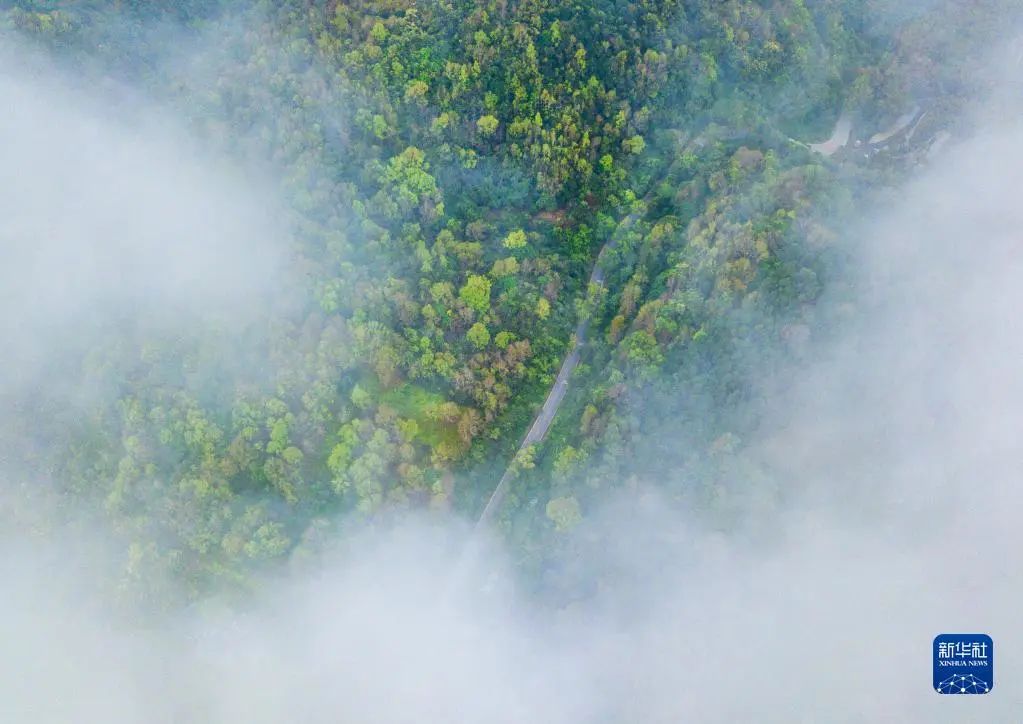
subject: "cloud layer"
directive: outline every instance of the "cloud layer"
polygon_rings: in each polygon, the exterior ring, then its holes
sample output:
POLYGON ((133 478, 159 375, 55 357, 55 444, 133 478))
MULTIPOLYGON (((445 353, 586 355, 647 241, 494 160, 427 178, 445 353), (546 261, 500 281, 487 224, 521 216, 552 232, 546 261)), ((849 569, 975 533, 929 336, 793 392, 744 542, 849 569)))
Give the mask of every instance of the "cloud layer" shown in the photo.
MULTIPOLYGON (((478 559, 457 591, 448 586, 464 530, 453 524, 416 520, 356 538, 320 566, 276 579, 246 613, 193 609, 171 620, 133 622, 118 616, 92 582, 104 564, 102 545, 85 546, 80 531, 55 534, 49 544, 15 529, 0 549, 5 595, 0 603, 0 718, 4 721, 251 721, 467 722, 1004 721, 1018 713, 1023 636, 1017 611, 1021 592, 1019 430, 1023 428, 1023 336, 1020 331, 1023 207, 1023 128, 979 114, 976 136, 958 142, 854 235, 860 268, 858 324, 777 401, 762 438, 749 453, 787 490, 785 508, 763 511, 750 535, 725 538, 653 502, 610 507, 581 528, 578 570, 601 571, 593 588, 571 606, 549 606, 515 590, 497 548, 478 559), (998 651, 995 690, 986 697, 939 697, 930 687, 930 641, 937 632, 989 632, 998 651)), ((191 152, 181 136, 159 123, 118 121, 54 80, 4 71, 0 89, 16 111, 0 119, 5 164, 0 172, 1 285, 9 313, 0 332, 14 341, 9 390, 37 383, 35 359, 60 352, 52 343, 87 310, 158 303, 172 321, 194 314, 196 304, 232 309, 271 283, 274 249, 260 193, 217 162, 191 152)))

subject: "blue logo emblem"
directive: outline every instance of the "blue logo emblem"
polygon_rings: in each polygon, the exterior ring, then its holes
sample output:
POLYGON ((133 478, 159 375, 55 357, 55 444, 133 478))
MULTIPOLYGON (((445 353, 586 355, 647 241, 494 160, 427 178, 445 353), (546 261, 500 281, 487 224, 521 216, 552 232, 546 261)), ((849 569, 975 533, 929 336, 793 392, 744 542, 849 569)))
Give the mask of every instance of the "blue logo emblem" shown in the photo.
POLYGON ((982 634, 940 634, 933 640, 933 685, 938 694, 987 694, 993 687, 993 642, 989 635, 982 634))

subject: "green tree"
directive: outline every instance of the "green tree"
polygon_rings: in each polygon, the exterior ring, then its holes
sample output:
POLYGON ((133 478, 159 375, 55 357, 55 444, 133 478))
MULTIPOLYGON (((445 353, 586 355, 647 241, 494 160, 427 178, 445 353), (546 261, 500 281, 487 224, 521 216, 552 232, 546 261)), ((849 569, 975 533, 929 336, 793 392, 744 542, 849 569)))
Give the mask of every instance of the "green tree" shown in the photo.
POLYGON ((556 529, 563 532, 572 528, 582 520, 582 516, 579 504, 575 497, 569 496, 551 499, 547 504, 545 510, 547 516, 554 524, 556 529))
POLYGON ((488 114, 479 118, 476 123, 477 129, 481 136, 488 138, 492 136, 496 133, 499 123, 498 119, 492 115, 488 114))
POLYGON ((509 233, 504 239, 502 243, 505 248, 512 249, 520 249, 526 246, 527 240, 525 232, 520 228, 509 233))
POLYGON ((486 313, 490 307, 491 281, 487 278, 483 276, 470 274, 465 284, 459 291, 459 298, 469 307, 480 313, 486 313))
POLYGON ((486 326, 477 321, 467 332, 467 337, 474 345, 478 349, 483 349, 490 343, 491 336, 486 326))

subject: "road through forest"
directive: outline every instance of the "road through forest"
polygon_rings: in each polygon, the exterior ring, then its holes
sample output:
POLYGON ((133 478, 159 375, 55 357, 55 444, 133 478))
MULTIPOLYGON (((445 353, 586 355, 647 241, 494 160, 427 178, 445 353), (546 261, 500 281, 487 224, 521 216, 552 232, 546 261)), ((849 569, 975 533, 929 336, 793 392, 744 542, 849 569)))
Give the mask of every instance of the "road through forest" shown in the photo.
MULTIPOLYGON (((589 317, 585 317, 577 324, 572 349, 563 362, 556 378, 541 408, 518 448, 517 454, 544 439, 567 393, 572 375, 580 361, 589 325, 589 317)), ((821 143, 804 145, 825 156, 830 156, 848 144, 852 136, 853 119, 850 113, 843 111, 839 118, 829 139, 821 143)), ((483 510, 476 525, 477 532, 489 524, 505 499, 510 485, 516 474, 516 467, 513 462, 506 469, 483 510)), ((603 286, 605 279, 602 261, 609 250, 614 248, 620 236, 620 231, 633 223, 638 216, 634 213, 625 218, 611 238, 599 252, 590 277, 587 292, 595 285, 603 286)), ((913 120, 920 118, 920 109, 916 106, 912 111, 897 119, 891 128, 874 136, 868 145, 886 141, 908 127, 913 120)))
MULTIPOLYGON (((566 395, 570 379, 580 360, 588 329, 589 317, 583 317, 576 327, 572 350, 564 360, 553 385, 550 390, 541 409, 534 420, 518 449, 519 452, 542 441, 546 435, 566 395)), ((477 528, 487 525, 496 513, 504 499, 511 481, 515 476, 515 466, 509 464, 479 518, 477 528)), ((617 238, 616 233, 601 250, 598 256, 589 280, 587 291, 594 285, 603 285, 605 276, 601 265, 601 261, 606 251, 613 247, 617 238)))

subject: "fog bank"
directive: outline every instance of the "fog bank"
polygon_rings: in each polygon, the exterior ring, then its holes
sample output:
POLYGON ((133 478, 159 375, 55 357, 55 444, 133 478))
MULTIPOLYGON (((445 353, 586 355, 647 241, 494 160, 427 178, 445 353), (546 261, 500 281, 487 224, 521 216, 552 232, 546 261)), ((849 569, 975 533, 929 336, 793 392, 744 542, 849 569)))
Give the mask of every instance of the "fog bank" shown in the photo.
MULTIPOLYGON (((13 530, 0 551, 5 596, 0 601, 0 720, 7 721, 593 722, 1010 721, 1020 711, 1023 633, 1017 610, 1021 593, 1019 430, 1023 429, 1023 337, 1020 333, 1023 207, 1023 125, 978 111, 976 136, 958 141, 852 236, 859 268, 854 325, 779 399, 748 455, 786 491, 782 507, 759 512, 756 537, 709 535, 698 519, 650 501, 608 507, 578 528, 580 558, 564 565, 600 574, 569 606, 551 606, 516 591, 498 545, 478 562, 470 584, 451 594, 447 583, 467 531, 455 522, 413 520, 349 539, 333 556, 275 579, 245 613, 198 606, 166 620, 127 621, 105 606, 92 575, 105 564, 98 534, 95 552, 80 530, 40 537, 13 530), (979 697, 940 697, 931 689, 930 642, 938 632, 988 632, 998 649, 994 691, 979 697)), ((38 383, 36 358, 59 354, 61 333, 74 328, 83 309, 162 303, 170 319, 189 319, 194 304, 243 309, 272 280, 273 234, 262 252, 267 226, 261 194, 205 158, 193 162, 178 137, 144 126, 122 126, 78 105, 75 95, 4 72, 0 87, 19 111, 0 120, 4 158, 0 207, 1 285, 10 311, 2 332, 13 344, 11 390, 38 383)), ((5 486, 25 486, 25 470, 6 470, 5 486)))

